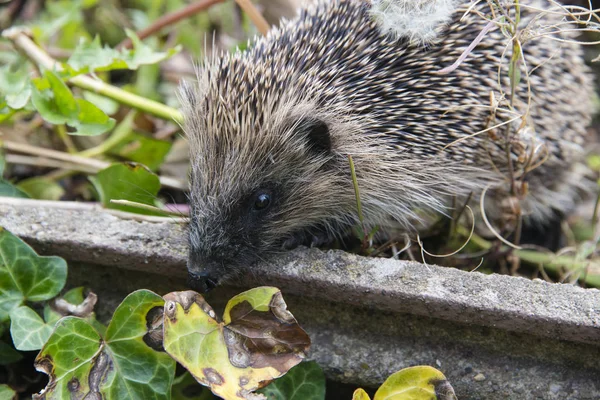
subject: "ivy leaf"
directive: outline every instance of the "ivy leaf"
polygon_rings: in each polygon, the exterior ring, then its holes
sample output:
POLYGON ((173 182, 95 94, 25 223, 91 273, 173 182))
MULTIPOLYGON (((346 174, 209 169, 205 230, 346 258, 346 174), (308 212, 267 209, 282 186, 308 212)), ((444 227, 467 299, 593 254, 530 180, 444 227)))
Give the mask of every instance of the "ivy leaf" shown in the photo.
POLYGON ((160 186, 159 177, 142 165, 133 163, 116 163, 98 172, 96 176, 90 178, 100 196, 100 200, 105 207, 113 209, 150 215, 163 215, 163 214, 128 206, 119 205, 110 202, 111 199, 118 199, 127 200, 149 205, 154 205, 160 186))
POLYGON ((266 395, 268 400, 276 400, 280 399, 293 400, 325 400, 325 377, 323 371, 315 361, 310 362, 303 362, 290 369, 288 373, 272 382, 266 387, 258 392, 266 395))
MULTIPOLYGON (((84 320, 74 317, 65 317, 58 322, 52 334, 36 358, 35 367, 38 371, 48 374, 50 378, 48 386, 38 395, 34 395, 33 399, 53 399, 72 398, 73 394, 90 393, 89 378, 90 364, 95 361, 101 373, 108 367, 108 358, 102 350, 102 343, 100 335, 84 320)), ((85 397, 81 394, 80 398, 85 397)))
POLYGON ((10 315, 11 324, 10 327, 11 337, 16 348, 21 351, 29 351, 41 349, 50 336, 52 332, 53 325, 46 324, 36 312, 27 306, 22 306, 11 310, 10 315))
POLYGON ((129 295, 116 309, 104 338, 85 320, 73 317, 66 317, 60 320, 51 336, 36 359, 35 368, 49 375, 51 381, 38 398, 53 399, 75 398, 130 399, 169 399, 176 363, 165 353, 161 351, 152 335, 156 333, 151 323, 162 317, 163 298, 147 290, 139 290, 129 295))
POLYGON ((369 396, 365 390, 361 388, 359 388, 355 390, 353 394, 352 400, 371 400, 369 396))
POLYGON ((64 259, 57 257, 42 257, 37 255, 33 249, 24 242, 6 230, 0 227, 0 322, 6 320, 10 311, 22 304, 24 300, 35 301, 41 301, 48 300, 56 296, 64 286, 67 274, 67 265, 64 259))
POLYGON ((391 375, 375 393, 374 400, 457 400, 456 396, 452 387, 443 374, 438 370, 432 367, 426 366, 416 366, 403 369, 391 375))
POLYGON ((252 392, 272 380, 284 374, 303 359, 310 345, 310 338, 301 328, 288 310, 279 290, 272 287, 259 287, 240 294, 229 301, 224 312, 223 322, 217 322, 215 313, 200 294, 190 291, 169 293, 165 298, 164 339, 163 343, 165 351, 181 364, 202 384, 209 387, 215 395, 231 400, 252 398, 252 392))

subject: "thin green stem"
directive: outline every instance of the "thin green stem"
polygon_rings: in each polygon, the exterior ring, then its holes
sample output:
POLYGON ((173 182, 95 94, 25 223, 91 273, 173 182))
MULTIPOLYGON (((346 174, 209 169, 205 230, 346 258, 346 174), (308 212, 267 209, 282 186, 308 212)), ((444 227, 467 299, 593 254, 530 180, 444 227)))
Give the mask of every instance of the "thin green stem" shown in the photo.
POLYGON ((95 157, 104 154, 114 147, 130 135, 132 131, 133 122, 137 111, 130 111, 125 117, 113 130, 110 136, 99 145, 80 152, 78 154, 79 156, 88 157, 95 157))
POLYGON ((68 134, 66 128, 64 124, 59 124, 55 126, 57 134, 64 144, 66 148, 68 153, 73 154, 77 153, 77 149, 74 143, 71 138, 68 134))

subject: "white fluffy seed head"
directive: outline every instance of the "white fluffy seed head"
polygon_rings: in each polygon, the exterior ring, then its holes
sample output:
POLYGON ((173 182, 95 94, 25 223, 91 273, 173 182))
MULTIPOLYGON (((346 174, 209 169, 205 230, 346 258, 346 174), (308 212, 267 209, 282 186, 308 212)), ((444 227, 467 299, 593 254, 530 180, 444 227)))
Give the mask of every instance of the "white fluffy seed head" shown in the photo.
POLYGON ((399 38, 406 38, 412 43, 421 45, 433 42, 439 33, 441 28, 445 26, 451 19, 456 9, 461 2, 458 0, 373 0, 371 13, 383 33, 390 34, 399 38))

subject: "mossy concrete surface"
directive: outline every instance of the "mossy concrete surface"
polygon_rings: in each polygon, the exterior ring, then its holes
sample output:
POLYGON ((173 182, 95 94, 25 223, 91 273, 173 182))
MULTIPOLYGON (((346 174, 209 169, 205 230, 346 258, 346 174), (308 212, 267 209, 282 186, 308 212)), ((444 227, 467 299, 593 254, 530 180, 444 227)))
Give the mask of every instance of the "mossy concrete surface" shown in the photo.
MULTIPOLYGON (((249 268, 228 287, 218 288, 207 297, 211 304, 222 306, 230 296, 245 288, 261 285, 272 285, 281 288, 290 309, 314 340, 311 355, 323 366, 330 378, 374 387, 397 369, 412 365, 425 364, 436 366, 446 374, 461 399, 600 399, 600 291, 507 276, 490 275, 410 262, 365 258, 338 251, 321 252, 315 249, 298 249, 249 268)), ((21 200, 0 199, 0 225, 20 236, 43 254, 59 255, 70 261, 70 284, 84 284, 99 294, 101 302, 113 305, 129 291, 139 288, 149 288, 161 294, 185 287, 187 245, 184 226, 172 223, 152 223, 121 219, 90 206, 70 203, 50 204, 21 200)))

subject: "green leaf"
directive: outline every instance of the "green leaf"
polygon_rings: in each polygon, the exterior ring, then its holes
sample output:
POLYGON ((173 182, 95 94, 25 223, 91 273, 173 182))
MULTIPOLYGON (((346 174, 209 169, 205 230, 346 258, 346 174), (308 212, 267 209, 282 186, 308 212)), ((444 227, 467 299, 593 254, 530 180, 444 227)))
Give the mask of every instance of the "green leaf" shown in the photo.
POLYGON ((417 366, 403 369, 391 375, 376 392, 373 400, 456 400, 456 396, 452 387, 443 374, 435 368, 427 366, 417 366))
POLYGON ((57 183, 49 179, 41 177, 33 177, 22 181, 16 186, 30 198, 44 200, 59 200, 65 193, 64 189, 57 183))
POLYGON ((290 369, 286 375, 274 381, 266 387, 258 392, 263 394, 270 400, 286 399, 287 400, 325 400, 325 377, 323 371, 315 361, 310 362, 303 362, 290 369))
POLYGON ((25 198, 29 198, 29 196, 25 193, 7 181, 3 179, 0 178, 0 197, 8 197, 25 198))
POLYGON ((21 109, 27 104, 31 95, 31 88, 29 74, 28 70, 29 64, 25 62, 21 62, 20 68, 14 69, 12 65, 6 65, 0 68, 0 94, 5 100, 7 105, 11 108, 16 110, 21 109))
POLYGON ((106 338, 111 356, 116 364, 118 372, 106 393, 116 399, 132 398, 130 393, 138 393, 140 399, 161 398, 168 398, 175 370, 175 361, 165 352, 153 350, 145 343, 144 339, 148 331, 146 324, 148 312, 158 307, 158 311, 162 311, 164 300, 156 294, 147 290, 139 290, 129 295, 116 310, 106 332, 106 338))
POLYGON ((102 204, 108 208, 149 215, 163 215, 154 212, 133 207, 114 204, 109 202, 112 199, 118 199, 127 200, 149 205, 154 205, 156 197, 160 188, 160 182, 157 176, 142 165, 130 163, 118 163, 110 166, 102 170, 94 177, 90 178, 99 194, 102 204))
POLYGON ((34 106, 45 120, 53 124, 66 124, 74 128, 75 132, 68 132, 72 135, 89 136, 98 135, 108 131, 113 128, 115 124, 115 120, 109 117, 99 108, 90 102, 86 100, 74 97, 67 85, 63 82, 61 78, 51 71, 46 71, 44 79, 35 80, 35 85, 33 89, 32 102, 34 106))
POLYGON ((0 384, 0 400, 10 400, 17 399, 16 392, 11 389, 8 385, 4 384, 0 384))
POLYGON ((63 115, 62 115, 58 106, 54 100, 54 96, 52 90, 41 90, 36 86, 34 86, 32 94, 32 103, 37 111, 39 112, 43 119, 52 124, 64 124, 70 119, 63 115))
MULTIPOLYGON (((74 398, 76 394, 90 392, 89 377, 92 362, 96 362, 102 374, 108 366, 108 357, 101 347, 102 343, 100 335, 84 320, 74 317, 65 317, 58 322, 54 331, 36 358, 35 365, 36 369, 49 375, 50 381, 45 391, 45 399, 65 399, 74 398)), ((83 394, 75 398, 84 398, 83 394)))
POLYGON ((116 309, 104 339, 87 321, 73 317, 67 317, 60 320, 54 332, 36 359, 36 368, 50 376, 50 381, 45 391, 46 399, 82 398, 86 396, 108 400, 115 399, 169 399, 176 363, 165 353, 151 347, 146 343, 152 343, 156 346, 158 342, 151 337, 156 331, 149 332, 147 325, 149 320, 153 322, 162 317, 161 313, 164 302, 161 297, 147 290, 140 290, 129 295, 116 309), (95 395, 89 388, 95 388, 95 395))
POLYGON ((158 63, 168 58, 177 53, 181 50, 180 46, 170 49, 166 52, 156 52, 150 47, 141 42, 134 32, 127 30, 127 35, 132 40, 133 46, 133 50, 125 49, 120 51, 101 44, 98 36, 91 41, 81 40, 66 64, 75 71, 76 74, 97 71, 108 71, 118 69, 125 69, 136 70, 142 65, 149 65, 158 63))
POLYGON ((22 355, 14 349, 14 347, 0 340, 0 365, 8 365, 17 362, 22 359, 22 355))
POLYGON ((57 76, 54 72, 46 69, 44 75, 48 82, 53 93, 55 106, 58 112, 69 120, 76 118, 79 111, 79 108, 75 99, 71 91, 61 78, 57 76))
POLYGON ((76 132, 68 132, 72 135, 89 136, 99 135, 108 131, 114 128, 116 122, 115 119, 109 117, 99 108, 87 100, 81 99, 76 99, 79 107, 79 112, 77 118, 69 121, 69 125, 75 128, 76 132))
POLYGON ((93 92, 87 91, 83 91, 83 97, 88 101, 95 105, 108 115, 112 115, 116 113, 121 105, 118 102, 106 97, 93 92))
POLYGON ((353 394, 352 400, 370 400, 370 398, 369 396, 364 389, 360 388, 357 388, 353 394))
POLYGON ((64 286, 67 274, 67 263, 60 257, 39 257, 33 249, 24 242, 4 229, 0 227, 0 321, 6 320, 10 311, 22 304, 23 300, 36 301, 42 301, 50 299, 56 296, 64 286))
POLYGON ((13 343, 18 350, 23 351, 29 351, 41 349, 50 336, 52 332, 53 325, 46 324, 36 312, 27 306, 22 306, 11 310, 10 315, 11 325, 10 330, 13 343))
POLYGON ((171 142, 156 139, 134 132, 128 136, 127 140, 122 142, 110 151, 111 154, 114 154, 129 160, 143 164, 153 171, 157 170, 162 164, 172 145, 171 142))

